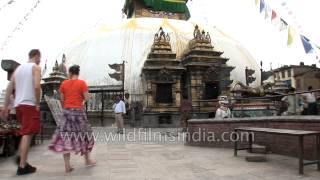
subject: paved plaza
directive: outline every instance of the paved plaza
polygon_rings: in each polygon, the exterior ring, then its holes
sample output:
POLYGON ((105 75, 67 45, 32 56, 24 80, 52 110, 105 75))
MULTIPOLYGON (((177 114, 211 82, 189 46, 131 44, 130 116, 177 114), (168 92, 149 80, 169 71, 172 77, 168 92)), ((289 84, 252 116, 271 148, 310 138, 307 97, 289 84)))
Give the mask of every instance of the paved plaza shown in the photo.
POLYGON ((316 166, 309 166, 305 167, 305 176, 298 175, 298 162, 296 158, 289 157, 271 154, 267 154, 267 162, 253 163, 255 162, 246 162, 244 157, 248 153, 240 152, 240 157, 234 157, 232 149, 201 147, 186 146, 181 143, 147 143, 143 142, 133 143, 97 143, 93 152, 93 156, 98 162, 97 166, 88 168, 83 166, 83 159, 79 156, 72 156, 71 160, 75 170, 69 174, 65 174, 63 161, 61 156, 48 151, 47 148, 49 141, 45 141, 43 144, 32 147, 30 155, 29 161, 38 168, 37 173, 20 177, 15 176, 16 167, 13 161, 14 157, 6 158, 0 158, 0 179, 49 180, 217 180, 221 179, 244 180, 256 179, 285 180, 303 179, 320 180, 320 172, 316 170, 316 166))

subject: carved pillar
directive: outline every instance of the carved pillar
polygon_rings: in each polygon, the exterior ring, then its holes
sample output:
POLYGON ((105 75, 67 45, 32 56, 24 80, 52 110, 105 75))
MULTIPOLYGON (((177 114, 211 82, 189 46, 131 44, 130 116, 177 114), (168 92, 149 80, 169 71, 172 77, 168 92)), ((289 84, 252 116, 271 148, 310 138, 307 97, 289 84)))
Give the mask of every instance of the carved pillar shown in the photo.
POLYGON ((175 86, 176 86, 174 90, 175 94, 176 95, 172 97, 175 97, 175 105, 178 107, 180 107, 181 101, 181 87, 180 80, 177 80, 175 86))
POLYGON ((148 105, 149 107, 154 105, 154 99, 153 97, 155 93, 155 88, 152 86, 154 86, 150 80, 148 80, 147 83, 147 91, 148 105))
POLYGON ((192 104, 193 106, 197 106, 198 104, 198 102, 194 102, 200 100, 199 96, 198 87, 197 75, 195 73, 191 73, 191 87, 190 85, 191 92, 191 96, 192 104))

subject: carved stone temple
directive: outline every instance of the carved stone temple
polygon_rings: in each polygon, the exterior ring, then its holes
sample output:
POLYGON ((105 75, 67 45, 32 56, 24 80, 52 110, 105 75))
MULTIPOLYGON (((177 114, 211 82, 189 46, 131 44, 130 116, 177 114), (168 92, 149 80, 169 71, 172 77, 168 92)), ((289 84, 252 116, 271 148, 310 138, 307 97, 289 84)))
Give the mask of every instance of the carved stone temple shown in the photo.
POLYGON ((41 79, 45 82, 41 84, 44 95, 51 96, 53 96, 55 92, 59 91, 60 85, 63 81, 67 79, 66 69, 65 62, 65 55, 63 55, 62 61, 63 62, 59 65, 57 61, 56 61, 51 73, 50 73, 48 77, 41 79))
POLYGON ((61 65, 56 61, 51 73, 50 73, 48 77, 41 79, 44 81, 41 85, 42 91, 43 91, 42 95, 43 95, 40 106, 41 108, 41 118, 43 131, 41 135, 44 139, 50 138, 54 131, 56 127, 56 124, 52 113, 50 109, 49 108, 48 104, 45 100, 44 96, 54 97, 56 99, 60 99, 60 96, 59 89, 62 82, 67 79, 66 69, 65 62, 66 61, 65 56, 63 56, 61 65))
POLYGON ((142 75, 143 81, 145 85, 146 101, 147 99, 144 115, 143 122, 144 126, 155 126, 153 125, 165 126, 170 124, 179 125, 179 120, 180 116, 179 112, 181 92, 181 77, 185 69, 181 64, 180 60, 176 60, 176 54, 172 51, 170 41, 170 36, 164 32, 161 27, 158 32, 155 34, 154 41, 147 59, 142 70, 142 75))
POLYGON ((176 53, 172 52, 169 34, 165 33, 161 27, 155 35, 153 45, 142 70, 142 80, 147 98, 145 110, 143 116, 143 126, 148 127, 180 127, 180 106, 181 98, 185 97, 192 102, 193 110, 193 114, 198 117, 207 117, 211 113, 213 116, 217 106, 217 102, 212 102, 213 99, 217 99, 219 95, 229 93, 229 86, 232 82, 230 79, 230 72, 235 68, 226 65, 228 59, 220 56, 224 53, 215 50, 211 43, 211 38, 208 32, 202 31, 196 25, 194 33, 194 38, 189 42, 186 50, 181 59, 177 59, 176 53), (204 100, 212 100, 208 102, 204 100))
POLYGON ((196 25, 194 32, 194 38, 189 42, 188 47, 181 61, 186 70, 182 78, 182 83, 183 91, 187 94, 188 99, 192 101, 193 110, 198 112, 198 116, 203 117, 209 113, 213 114, 215 111, 217 106, 217 102, 205 102, 201 100, 210 100, 217 99, 221 95, 227 95, 230 89, 229 87, 232 82, 230 79, 230 73, 234 68, 225 64, 229 59, 220 56, 224 53, 223 52, 217 51, 213 47, 211 42, 211 38, 208 32, 202 31, 196 25))

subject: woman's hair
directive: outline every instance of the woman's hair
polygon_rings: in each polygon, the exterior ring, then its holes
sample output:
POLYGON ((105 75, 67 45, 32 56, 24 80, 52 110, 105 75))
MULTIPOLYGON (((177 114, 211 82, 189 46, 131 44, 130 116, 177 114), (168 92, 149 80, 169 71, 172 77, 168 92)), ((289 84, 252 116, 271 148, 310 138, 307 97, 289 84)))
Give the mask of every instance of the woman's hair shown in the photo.
POLYGON ((80 66, 78 65, 74 65, 70 67, 69 70, 69 74, 72 75, 79 75, 80 70, 80 66))

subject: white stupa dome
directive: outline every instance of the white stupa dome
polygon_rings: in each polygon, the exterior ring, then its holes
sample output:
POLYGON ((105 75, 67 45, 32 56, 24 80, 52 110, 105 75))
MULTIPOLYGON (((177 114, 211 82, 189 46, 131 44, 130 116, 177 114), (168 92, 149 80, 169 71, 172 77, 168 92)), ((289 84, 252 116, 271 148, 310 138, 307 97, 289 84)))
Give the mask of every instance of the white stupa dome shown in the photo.
MULTIPOLYGON (((125 77, 125 90, 133 94, 144 94, 141 83, 141 70, 149 52, 154 39, 154 35, 158 30, 161 25, 165 32, 169 33, 171 40, 172 50, 177 53, 178 58, 186 48, 188 42, 193 38, 193 34, 195 23, 188 21, 175 20, 155 18, 138 18, 136 19, 128 19, 111 26, 105 25, 100 25, 91 31, 83 34, 77 38, 66 47, 62 53, 66 54, 67 60, 67 66, 77 64, 81 67, 80 77, 87 81, 89 85, 101 85, 122 84, 108 77, 108 73, 112 73, 115 71, 110 69, 108 64, 121 63, 126 60, 125 77)), ((207 31, 211 34, 212 43, 216 50, 224 52, 223 57, 230 58, 227 64, 236 67, 231 73, 231 79, 235 81, 240 81, 245 83, 245 67, 255 70, 256 81, 251 86, 258 86, 260 83, 260 70, 257 63, 241 44, 215 28, 199 27, 207 31)))

